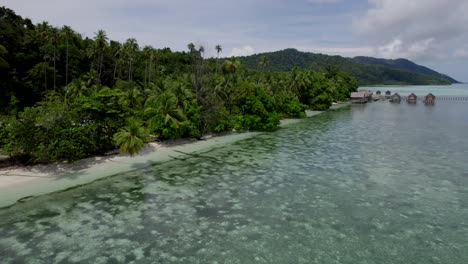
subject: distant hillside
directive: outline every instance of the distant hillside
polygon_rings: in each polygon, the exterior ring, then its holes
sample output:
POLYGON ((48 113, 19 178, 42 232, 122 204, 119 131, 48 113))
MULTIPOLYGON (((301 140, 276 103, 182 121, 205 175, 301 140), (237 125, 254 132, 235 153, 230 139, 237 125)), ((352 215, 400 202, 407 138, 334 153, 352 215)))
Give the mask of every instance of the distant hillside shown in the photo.
POLYGON ((415 85, 446 84, 457 83, 457 81, 450 77, 423 66, 418 65, 406 59, 389 60, 366 57, 347 58, 340 56, 333 56, 299 51, 295 49, 286 49, 286 50, 252 55, 240 58, 242 62, 246 67, 254 69, 258 68, 259 61, 264 56, 269 57, 269 63, 266 67, 267 70, 276 71, 288 71, 296 67, 303 69, 322 70, 331 65, 336 65, 341 69, 350 73, 358 79, 360 85, 389 84, 415 85))
POLYGON ((453 83, 458 83, 458 81, 454 79, 449 76, 442 74, 427 67, 419 65, 407 59, 401 59, 403 58, 392 60, 394 59, 385 59, 369 57, 358 56, 353 58, 354 61, 364 63, 370 64, 387 66, 396 69, 407 70, 407 71, 419 73, 429 75, 436 77, 440 77, 442 76, 446 79, 453 83))

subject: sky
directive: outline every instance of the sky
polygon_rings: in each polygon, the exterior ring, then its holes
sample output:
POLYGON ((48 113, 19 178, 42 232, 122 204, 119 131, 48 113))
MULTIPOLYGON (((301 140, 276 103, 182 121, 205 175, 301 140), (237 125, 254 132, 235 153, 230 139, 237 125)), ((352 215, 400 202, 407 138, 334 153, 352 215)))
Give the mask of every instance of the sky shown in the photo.
POLYGON ((407 58, 451 76, 461 81, 468 81, 468 0, 237 0, 233 1, 221 0, 32 0, 0 0, 0 4, 12 9, 21 16, 30 18, 35 23, 46 21, 55 26, 69 25, 84 36, 93 37, 99 28, 105 30, 110 39, 122 41, 132 37, 136 38, 141 46, 148 45, 159 48, 169 47, 173 50, 186 50, 189 42, 204 46, 208 56, 216 56, 215 45, 220 44, 223 48, 222 56, 237 56, 291 48, 305 51, 350 57, 357 56, 369 56, 394 59, 399 58, 407 58))

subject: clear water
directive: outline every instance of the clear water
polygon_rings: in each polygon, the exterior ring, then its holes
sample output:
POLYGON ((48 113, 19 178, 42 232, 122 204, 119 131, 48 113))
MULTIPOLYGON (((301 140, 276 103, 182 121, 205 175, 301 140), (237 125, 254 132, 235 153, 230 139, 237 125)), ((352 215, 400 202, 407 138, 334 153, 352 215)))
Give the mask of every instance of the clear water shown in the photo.
POLYGON ((102 180, 70 190, 41 197, 0 210, 0 263, 303 263, 429 263, 460 264, 468 262, 468 103, 440 102, 433 106, 381 103, 358 105, 320 115, 276 132, 265 134, 180 160, 151 166, 102 180))

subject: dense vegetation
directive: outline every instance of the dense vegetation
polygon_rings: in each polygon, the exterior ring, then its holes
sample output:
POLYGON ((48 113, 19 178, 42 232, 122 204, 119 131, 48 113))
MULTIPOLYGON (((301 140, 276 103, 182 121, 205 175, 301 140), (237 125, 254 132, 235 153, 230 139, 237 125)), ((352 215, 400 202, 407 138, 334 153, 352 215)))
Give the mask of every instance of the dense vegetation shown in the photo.
POLYGON ((293 49, 288 49, 280 51, 258 54, 240 58, 243 64, 249 68, 254 69, 258 67, 257 63, 262 57, 267 56, 271 62, 265 69, 275 71, 288 71, 296 67, 303 69, 309 69, 317 71, 323 70, 330 65, 336 65, 341 70, 351 73, 358 81, 360 85, 392 84, 413 85, 444 84, 458 83, 457 81, 446 75, 441 74, 426 67, 418 65, 408 60, 404 59, 391 60, 366 57, 345 58, 340 56, 334 56, 304 52, 293 49))
POLYGON ((259 69, 245 69, 238 58, 218 59, 223 50, 221 46, 216 46, 217 58, 204 58, 204 48, 189 44, 187 52, 174 52, 167 48, 157 49, 148 46, 140 47, 135 39, 130 38, 124 43, 109 41, 104 31, 99 30, 93 38, 84 38, 68 27, 56 28, 44 22, 37 25, 6 8, 0 8, 0 147, 1 152, 18 161, 27 162, 50 162, 60 160, 74 160, 108 151, 117 147, 131 155, 137 153, 147 141, 159 139, 174 139, 186 137, 200 138, 203 134, 233 130, 271 130, 276 128, 283 117, 302 117, 306 108, 323 110, 328 109, 333 101, 346 100, 351 92, 357 89, 357 80, 335 67, 329 67, 322 71, 300 70, 296 68, 288 72, 273 72, 266 69, 271 64, 266 56, 257 62, 259 69))

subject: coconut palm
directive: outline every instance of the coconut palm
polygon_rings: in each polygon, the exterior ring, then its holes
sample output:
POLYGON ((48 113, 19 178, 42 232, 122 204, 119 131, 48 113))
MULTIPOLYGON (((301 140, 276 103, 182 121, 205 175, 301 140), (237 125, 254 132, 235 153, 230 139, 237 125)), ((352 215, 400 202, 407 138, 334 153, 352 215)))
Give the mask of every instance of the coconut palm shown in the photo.
POLYGON ((222 51, 222 49, 221 44, 220 46, 219 44, 215 46, 216 52, 217 52, 216 67, 216 74, 218 71, 218 66, 219 60, 219 56, 222 51))
POLYGON ((259 66, 260 66, 262 70, 262 74, 259 76, 258 83, 260 82, 260 78, 263 76, 264 72, 264 71, 266 67, 269 63, 269 58, 266 56, 262 56, 260 62, 259 61, 259 66))
POLYGON ((223 69, 224 73, 229 74, 234 74, 240 67, 241 63, 239 59, 235 57, 233 57, 229 60, 226 60, 223 65, 223 69))
POLYGON ((193 43, 189 43, 187 46, 188 49, 190 53, 193 53, 195 50, 195 45, 193 43))
POLYGON ((205 50, 204 46, 200 46, 198 51, 198 53, 199 51, 201 58, 203 53, 204 55, 205 50))
POLYGON ((180 79, 172 82, 170 86, 171 91, 175 97, 176 99, 176 105, 180 108, 185 110, 189 102, 193 95, 191 89, 186 84, 191 82, 190 81, 186 81, 191 77, 187 75, 183 76, 184 79, 180 79))
POLYGON ((125 91, 123 95, 120 99, 120 103, 125 106, 132 109, 136 109, 140 108, 143 102, 143 98, 141 93, 137 86, 134 86, 125 91))
POLYGON ((263 71, 269 63, 269 58, 266 56, 262 56, 261 61, 260 59, 259 65, 262 69, 263 71))
POLYGON ((137 153, 144 148, 144 143, 147 139, 147 132, 140 124, 140 123, 133 119, 127 119, 127 126, 122 131, 118 132, 113 136, 116 146, 119 147, 122 153, 127 153, 131 156, 133 156, 137 153))
POLYGON ((237 72, 240 67, 241 63, 239 59, 235 57, 233 57, 229 60, 224 61, 223 66, 223 72, 228 75, 225 86, 225 90, 226 92, 230 84, 234 74, 237 72))
POLYGON ((177 99, 172 92, 165 92, 160 95, 156 97, 147 100, 147 107, 145 110, 145 114, 148 116, 153 116, 158 115, 162 117, 165 125, 170 126, 174 125, 174 127, 178 128, 180 122, 186 120, 185 116, 182 109, 177 106, 177 99))
POLYGON ((133 65, 137 51, 139 51, 139 47, 136 39, 132 38, 131 38, 127 40, 123 46, 123 56, 125 59, 128 65, 128 80, 131 81, 133 77, 133 65))
POLYGON ((53 49, 53 58, 52 56, 54 72, 53 73, 53 81, 54 89, 55 91, 56 85, 56 69, 57 51, 57 46, 60 40, 60 33, 54 28, 51 29, 49 39, 53 49))
POLYGON ((94 45, 94 50, 93 54, 96 56, 97 60, 97 75, 98 81, 100 84, 102 71, 103 69, 104 53, 108 46, 108 38, 105 31, 101 30, 100 30, 95 34, 94 45))
POLYGON ((152 78, 152 65, 154 54, 154 49, 150 46, 145 46, 143 49, 143 55, 145 60, 145 67, 144 80, 145 88, 147 87, 152 78))
POLYGON ((121 73, 120 75, 121 69, 120 71, 120 66, 122 62, 123 46, 121 43, 115 41, 111 41, 110 46, 110 48, 114 57, 114 65, 113 76, 114 80, 120 79, 121 73))
POLYGON ((65 75, 66 85, 68 85, 69 67, 69 41, 73 38, 74 34, 74 31, 68 26, 64 26, 61 33, 64 38, 65 38, 66 42, 66 58, 65 75))
POLYGON ((218 59, 219 57, 219 55, 222 51, 222 46, 218 44, 218 45, 215 46, 215 50, 216 48, 218 59))

